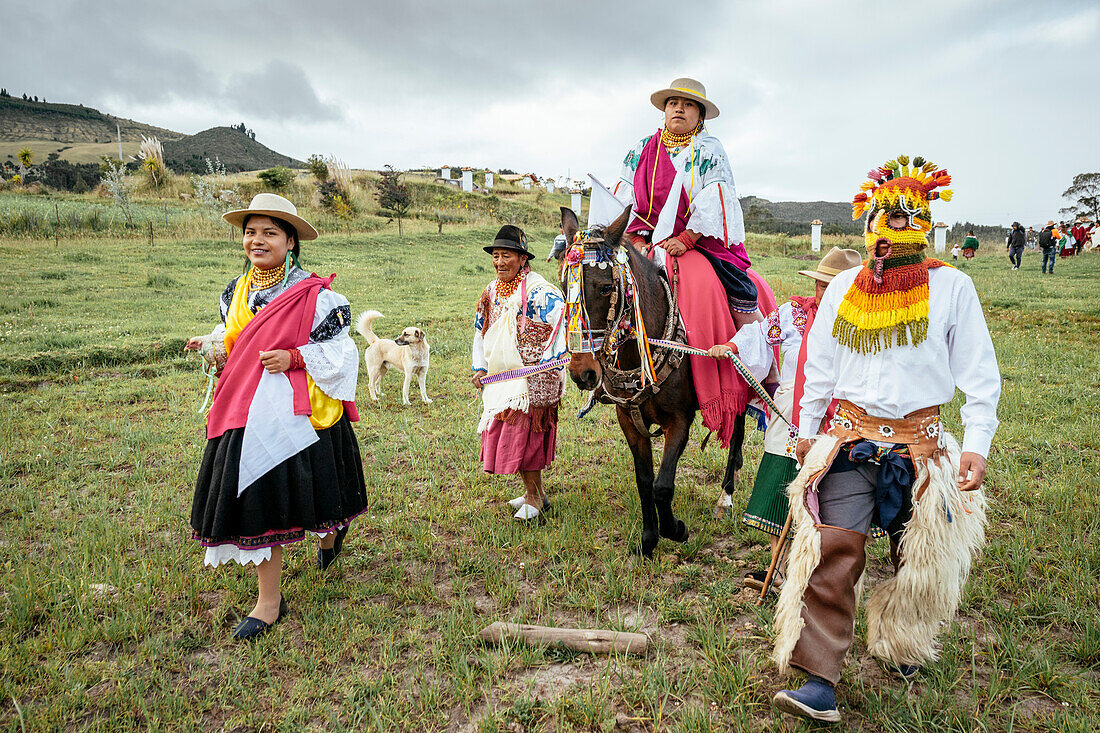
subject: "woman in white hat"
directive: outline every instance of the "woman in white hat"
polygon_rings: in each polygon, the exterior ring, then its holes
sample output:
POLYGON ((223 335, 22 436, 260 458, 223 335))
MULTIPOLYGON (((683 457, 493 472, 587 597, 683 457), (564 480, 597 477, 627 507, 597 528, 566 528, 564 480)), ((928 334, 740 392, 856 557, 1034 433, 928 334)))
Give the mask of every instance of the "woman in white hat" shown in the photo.
POLYGON ((354 404, 359 354, 349 335, 351 316, 348 300, 330 289, 332 279, 309 274, 298 265, 300 242, 316 239, 317 231, 281 196, 265 193, 252 198, 249 208, 225 213, 224 220, 242 229, 247 271, 230 282, 220 297, 221 324, 208 336, 189 339, 186 349, 200 349, 220 377, 207 420, 207 443, 197 479, 191 517, 194 538, 206 548, 205 563, 214 567, 229 561, 257 566, 258 598, 254 608, 233 632, 236 639, 251 639, 263 634, 288 611, 280 586, 284 545, 302 541, 307 531, 321 536, 317 562, 322 571, 336 559, 351 520, 366 509, 366 491, 359 449, 351 423, 359 419, 354 404))
MULTIPOLYGON (((640 141, 625 156, 619 180, 611 193, 633 209, 626 231, 631 243, 665 267, 676 290, 679 309, 687 327, 689 345, 705 349, 747 323, 761 320, 758 300, 768 303, 765 313, 775 307, 772 294, 764 281, 749 270, 743 218, 728 157, 720 141, 706 131, 705 122, 719 115, 718 107, 707 97, 704 85, 694 79, 680 78, 650 96, 652 104, 663 112, 663 127, 640 141)), ((734 432, 735 416, 743 412, 750 390, 729 363, 692 356, 693 378, 705 428, 716 431, 721 445, 726 448, 734 432)))
MULTIPOLYGON (((729 343, 716 345, 710 349, 711 356, 720 358, 732 351, 756 374, 762 377, 781 361, 780 382, 774 398, 784 417, 793 424, 793 429, 777 417, 770 420, 764 437, 764 452, 756 474, 753 490, 742 519, 743 523, 769 534, 773 557, 789 510, 785 488, 799 472, 794 452, 797 441, 797 416, 794 409, 800 398, 804 375, 805 352, 802 348, 804 334, 809 330, 826 287, 837 273, 861 265, 860 253, 855 250, 834 247, 822 259, 815 270, 797 272, 815 281, 815 294, 809 297, 796 296, 781 305, 763 321, 749 324, 739 330, 729 343)), ((745 585, 762 589, 766 573, 757 569, 745 575, 745 585)), ((777 591, 781 580, 774 585, 777 591)))

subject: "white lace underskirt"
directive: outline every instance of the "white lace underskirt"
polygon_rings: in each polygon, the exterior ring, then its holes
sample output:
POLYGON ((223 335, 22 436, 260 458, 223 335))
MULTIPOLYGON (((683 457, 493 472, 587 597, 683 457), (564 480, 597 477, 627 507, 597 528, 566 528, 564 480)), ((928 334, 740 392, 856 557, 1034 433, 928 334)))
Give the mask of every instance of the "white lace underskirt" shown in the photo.
MULTIPOLYGON (((258 565, 271 558, 271 547, 252 550, 243 549, 231 544, 225 544, 206 548, 204 564, 213 567, 217 567, 224 563, 235 562, 243 566, 250 564, 258 565)), ((309 532, 320 538, 327 536, 328 532, 322 533, 309 532)))

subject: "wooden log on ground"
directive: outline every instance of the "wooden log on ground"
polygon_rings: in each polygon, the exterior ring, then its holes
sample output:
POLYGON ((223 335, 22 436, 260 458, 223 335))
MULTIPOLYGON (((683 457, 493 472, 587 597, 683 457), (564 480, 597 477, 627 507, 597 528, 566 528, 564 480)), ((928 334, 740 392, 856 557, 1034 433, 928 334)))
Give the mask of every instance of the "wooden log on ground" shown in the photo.
POLYGON ((478 638, 487 642, 498 644, 505 640, 517 640, 530 645, 558 644, 575 651, 596 654, 605 654, 613 652, 646 655, 649 638, 645 634, 598 629, 570 629, 501 622, 494 622, 478 633, 478 638))

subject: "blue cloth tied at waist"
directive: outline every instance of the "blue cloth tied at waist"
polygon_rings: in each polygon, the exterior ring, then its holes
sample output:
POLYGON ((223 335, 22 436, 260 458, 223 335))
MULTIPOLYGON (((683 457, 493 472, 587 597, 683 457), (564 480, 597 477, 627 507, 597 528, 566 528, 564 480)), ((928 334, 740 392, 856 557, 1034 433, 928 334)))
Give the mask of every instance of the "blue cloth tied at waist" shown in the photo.
POLYGON ((877 515, 875 524, 889 531, 903 506, 905 494, 915 479, 915 472, 907 445, 897 444, 890 447, 880 446, 868 440, 861 440, 850 445, 839 453, 832 469, 836 473, 855 469, 857 464, 870 462, 878 465, 880 469, 877 476, 875 510, 877 515))

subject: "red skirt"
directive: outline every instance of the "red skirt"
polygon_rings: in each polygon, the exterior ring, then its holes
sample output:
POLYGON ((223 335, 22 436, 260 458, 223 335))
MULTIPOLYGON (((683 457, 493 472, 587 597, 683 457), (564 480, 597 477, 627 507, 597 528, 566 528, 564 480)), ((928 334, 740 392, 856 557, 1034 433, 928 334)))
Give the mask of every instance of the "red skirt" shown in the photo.
POLYGON ((533 431, 530 415, 514 415, 509 421, 494 419, 489 427, 480 436, 480 458, 485 472, 492 474, 514 474, 520 471, 539 471, 548 467, 556 455, 556 411, 550 418, 545 430, 541 432, 533 431))

